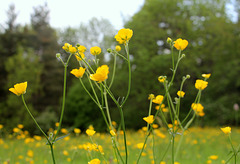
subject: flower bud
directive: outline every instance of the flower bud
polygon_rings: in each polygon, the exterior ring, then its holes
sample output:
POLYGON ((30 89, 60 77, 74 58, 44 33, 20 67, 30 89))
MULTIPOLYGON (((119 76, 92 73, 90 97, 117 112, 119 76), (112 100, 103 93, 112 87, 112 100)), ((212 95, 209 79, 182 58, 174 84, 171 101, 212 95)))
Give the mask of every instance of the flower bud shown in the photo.
POLYGON ((182 54, 183 59, 185 56, 185 54, 182 54))
POLYGON ((167 43, 170 44, 172 43, 172 40, 169 36, 167 39, 167 43))
POLYGON ((80 44, 78 43, 77 42, 76 47, 80 47, 80 44))
POLYGON ((59 53, 57 53, 56 56, 56 58, 61 58, 61 54, 59 53))
POLYGON ((189 79, 190 77, 189 73, 187 76, 186 74, 186 78, 189 79))
POLYGON ((111 53, 112 51, 111 47, 110 49, 109 47, 107 50, 108 53, 111 53))

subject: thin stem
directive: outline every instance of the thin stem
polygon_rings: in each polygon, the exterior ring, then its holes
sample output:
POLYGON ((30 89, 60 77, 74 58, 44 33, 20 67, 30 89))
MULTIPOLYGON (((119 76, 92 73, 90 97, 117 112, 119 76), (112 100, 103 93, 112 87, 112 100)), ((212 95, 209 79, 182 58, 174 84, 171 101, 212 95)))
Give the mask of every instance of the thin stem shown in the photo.
MULTIPOLYGON (((175 139, 175 135, 173 131, 172 138, 172 164, 174 164, 174 149, 175 139)), ((173 130, 174 132, 174 129, 173 130)))
POLYGON ((53 143, 49 140, 47 135, 46 134, 39 125, 32 114, 27 106, 23 95, 22 96, 22 100, 25 107, 31 117, 38 128, 44 136, 46 138, 51 150, 52 160, 53 160, 53 164, 55 164, 55 160, 53 148, 53 143))
POLYGON ((109 90, 110 89, 113 83, 115 77, 116 67, 116 55, 114 52, 114 60, 113 71, 111 81, 109 86, 109 90))
POLYGON ((231 137, 229 133, 228 135, 229 141, 231 145, 233 153, 234 153, 234 164, 236 164, 237 158, 236 160, 237 155, 236 151, 232 143, 231 137))
POLYGON ((128 89, 127 94, 122 104, 121 103, 121 107, 125 104, 127 100, 130 93, 131 87, 131 67, 130 56, 129 52, 128 43, 126 43, 125 48, 127 54, 127 58, 128 60, 127 59, 128 63, 129 74, 128 85, 128 89))
POLYGON ((64 67, 64 83, 63 94, 62 107, 61 114, 59 122, 59 125, 55 136, 54 137, 53 142, 54 142, 60 130, 62 123, 64 113, 65 105, 66 91, 66 80, 67 76, 66 78, 67 74, 67 67, 68 61, 67 63, 64 67))

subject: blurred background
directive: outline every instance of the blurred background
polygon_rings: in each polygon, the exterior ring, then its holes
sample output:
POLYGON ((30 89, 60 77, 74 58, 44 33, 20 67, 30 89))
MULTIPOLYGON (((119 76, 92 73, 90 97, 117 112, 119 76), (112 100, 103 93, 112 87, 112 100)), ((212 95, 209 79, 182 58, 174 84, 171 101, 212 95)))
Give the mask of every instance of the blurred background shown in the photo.
MULTIPOLYGON (((28 87, 25 96, 27 103, 40 125, 46 130, 54 126, 60 117, 64 69, 62 65, 56 58, 56 53, 60 52, 64 58, 67 54, 60 48, 66 42, 74 45, 78 43, 87 47, 86 57, 90 59, 89 50, 92 46, 98 46, 102 48, 101 63, 107 63, 112 69, 112 57, 106 52, 107 48, 114 48, 117 44, 114 37, 118 30, 123 27, 130 28, 135 32, 130 42, 130 52, 132 59, 132 88, 130 97, 124 108, 127 129, 139 129, 145 124, 141 118, 148 114, 148 96, 151 92, 156 95, 164 93, 163 88, 157 80, 157 76, 164 75, 171 77, 171 58, 169 45, 165 42, 168 36, 174 40, 180 37, 189 41, 189 45, 184 52, 186 56, 180 64, 171 93, 174 97, 179 89, 182 76, 188 74, 192 77, 186 83, 183 89, 186 93, 181 109, 182 115, 186 114, 189 110, 197 92, 194 86, 195 80, 201 77, 202 73, 212 73, 208 87, 203 92, 201 102, 204 106, 205 116, 197 119, 195 125, 210 126, 229 125, 238 126, 239 122, 240 86, 240 27, 240 0, 234 0, 142 0, 120 1, 114 0, 92 1, 76 1, 70 0, 66 3, 62 1, 20 1, 7 1, 1 4, 0 27, 0 123, 10 130, 18 124, 23 124, 31 133, 38 133, 33 122, 24 107, 20 98, 9 92, 8 89, 18 82, 28 81, 28 87)), ((77 127, 83 129, 87 128, 90 124, 100 131, 104 131, 106 127, 98 107, 94 104, 81 86, 78 80, 68 73, 67 94, 66 107, 63 126, 67 128, 77 127)), ((125 95, 127 90, 127 66, 122 60, 118 58, 117 76, 112 89, 115 95, 121 97, 125 95)), ((113 120, 119 122, 119 114, 114 104, 110 102, 113 120)), ((77 61, 73 57, 67 70, 78 67, 77 61)))

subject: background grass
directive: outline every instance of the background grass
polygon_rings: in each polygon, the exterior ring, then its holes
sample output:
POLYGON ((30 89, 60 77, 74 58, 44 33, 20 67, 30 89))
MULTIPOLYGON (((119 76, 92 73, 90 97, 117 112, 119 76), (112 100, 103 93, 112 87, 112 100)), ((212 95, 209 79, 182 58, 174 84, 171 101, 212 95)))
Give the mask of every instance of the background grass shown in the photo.
MULTIPOLYGON (((218 155, 218 160, 212 160, 212 163, 220 164, 222 160, 226 160, 231 149, 227 136, 221 132, 220 128, 203 128, 195 127, 189 129, 186 133, 180 151, 176 160, 182 164, 200 164, 207 163, 211 155, 218 155)), ((50 151, 46 145, 45 139, 38 140, 34 139, 30 140, 28 136, 20 138, 15 134, 3 138, 0 142, 0 164, 7 161, 12 164, 18 163, 33 163, 35 164, 52 163, 50 151), (33 157, 29 157, 26 153, 31 149, 34 153, 33 157)), ((77 136, 75 134, 71 134, 70 136, 57 142, 54 147, 55 151, 56 160, 58 164, 73 163, 73 164, 86 163, 93 158, 99 158, 104 164, 102 155, 97 151, 87 151, 83 144, 91 143, 90 138, 84 134, 77 136), (67 151, 69 155, 64 155, 63 151, 67 151)), ((139 153, 137 146, 138 143, 144 142, 144 131, 140 130, 136 132, 132 131, 127 132, 128 147, 129 153, 129 163, 131 164, 135 162, 139 153)), ((114 163, 114 153, 112 149, 111 139, 109 134, 101 133, 97 133, 92 138, 95 143, 103 147, 104 157, 109 163, 114 163)), ((169 136, 167 131, 161 128, 161 133, 165 135, 165 136, 160 137, 155 134, 154 139, 156 145, 154 155, 155 153, 156 163, 160 163, 160 160, 169 142, 169 136)), ((151 164, 153 160, 152 143, 153 141, 151 136, 148 141, 140 162, 142 164, 151 164)), ((234 146, 237 147, 239 143, 240 129, 238 128, 233 128, 232 133, 232 138, 234 146)), ((124 155, 124 148, 121 134, 119 134, 120 152, 124 155)), ((165 161, 171 164, 171 155, 170 148, 164 160, 165 161)), ((179 134, 176 138, 176 142, 178 143, 180 136, 179 134)))

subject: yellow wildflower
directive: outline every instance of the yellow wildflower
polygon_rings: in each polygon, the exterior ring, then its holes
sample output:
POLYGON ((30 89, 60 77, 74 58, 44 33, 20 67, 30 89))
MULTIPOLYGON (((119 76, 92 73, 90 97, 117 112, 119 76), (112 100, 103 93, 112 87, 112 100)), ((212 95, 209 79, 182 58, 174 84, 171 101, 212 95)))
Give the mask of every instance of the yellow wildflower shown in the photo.
POLYGON ((205 81, 198 79, 197 81, 196 79, 195 88, 199 90, 203 90, 207 87, 208 83, 209 82, 205 81))
POLYGON ((178 91, 177 94, 180 98, 183 98, 185 94, 186 93, 182 91, 178 91))
POLYGON ((165 161, 161 161, 160 164, 166 164, 166 162, 165 161))
POLYGON ((208 159, 214 160, 218 159, 218 156, 216 155, 212 155, 208 157, 210 158, 208 159))
POLYGON ((57 128, 59 126, 59 122, 56 122, 55 125, 57 128))
POLYGON ((152 124, 154 121, 154 116, 152 115, 147 116, 149 117, 144 117, 143 120, 150 124, 152 124))
POLYGON ((153 100, 153 103, 160 104, 162 103, 164 96, 160 95, 156 96, 153 100))
POLYGON ((80 61, 85 58, 85 57, 84 53, 79 52, 79 54, 78 52, 75 56, 78 61, 80 61))
POLYGON ((70 73, 74 75, 74 76, 78 78, 82 78, 82 77, 85 72, 85 69, 87 68, 79 67, 79 69, 72 69, 72 71, 70 73))
POLYGON ((203 108, 202 104, 198 103, 192 103, 191 108, 195 111, 197 115, 202 116, 206 115, 205 114, 203 111, 204 107, 203 108))
POLYGON ((91 129, 87 129, 86 132, 86 133, 88 136, 92 136, 97 132, 91 129))
POLYGON ((208 79, 211 75, 212 74, 202 74, 202 78, 203 77, 208 79))
POLYGON ((93 47, 90 48, 90 53, 93 55, 99 55, 101 52, 101 48, 97 46, 93 47))
MULTIPOLYGON (((145 143, 139 143, 136 145, 138 149, 142 149, 144 144, 145 143)), ((144 149, 146 147, 146 143, 145 145, 144 149)))
POLYGON ((113 136, 116 136, 116 132, 115 134, 114 130, 110 130, 110 134, 113 136))
POLYGON ((24 83, 18 83, 14 85, 14 88, 10 88, 9 91, 10 91, 17 95, 18 96, 19 96, 26 93, 27 86, 27 82, 22 82, 24 83))
POLYGON ((68 49, 69 47, 69 52, 73 54, 75 54, 77 51, 76 47, 73 47, 72 45, 69 45, 68 49))
POLYGON ((34 139, 38 141, 39 141, 43 138, 41 136, 35 135, 34 134, 34 139))
POLYGON ((164 82, 166 79, 167 78, 163 76, 159 76, 158 79, 158 80, 160 83, 164 83, 164 82))
POLYGON ((24 125, 20 124, 19 124, 16 126, 20 129, 23 129, 24 127, 24 125))
POLYGON ((121 51, 121 48, 118 44, 115 48, 115 49, 117 52, 121 51))
POLYGON ((71 158, 67 158, 67 161, 70 162, 72 161, 71 158))
POLYGON ((131 29, 127 29, 123 28, 124 29, 119 30, 117 34, 115 36, 116 41, 120 43, 118 44, 126 44, 131 38, 133 34, 133 31, 131 29))
POLYGON ((65 43, 63 47, 62 45, 62 49, 63 49, 67 52, 69 52, 69 48, 70 44, 69 43, 65 43))
POLYGON ((2 126, 4 125, 0 124, 0 130, 4 127, 2 126))
POLYGON ((34 152, 32 150, 28 150, 27 155, 28 157, 32 158, 34 156, 34 152))
POLYGON ((13 132, 15 133, 19 133, 21 130, 18 128, 13 128, 13 132))
POLYGON ((222 128, 220 129, 224 132, 222 133, 229 134, 231 133, 231 127, 224 127, 226 128, 222 128))
POLYGON ((107 79, 108 77, 109 71, 109 67, 107 65, 103 65, 99 67, 98 67, 95 74, 90 74, 90 79, 94 81, 98 81, 99 83, 107 79))
POLYGON ((158 124, 154 124, 151 126, 155 129, 157 129, 159 127, 158 124))
POLYGON ((68 132, 68 130, 64 128, 62 128, 61 131, 63 134, 67 134, 68 132))
POLYGON ((82 132, 81 131, 79 128, 74 128, 74 133, 78 134, 82 132))
POLYGON ((63 153, 63 155, 68 156, 69 155, 68 151, 64 150, 63 153))
POLYGON ((188 41, 186 40, 184 40, 180 38, 178 39, 174 42, 174 47, 178 50, 183 50, 187 47, 188 43, 188 41))
POLYGON ((98 159, 96 158, 94 159, 87 163, 90 164, 100 164, 102 162, 98 159))
POLYGON ((80 45, 79 47, 78 45, 78 50, 80 53, 84 53, 86 51, 86 47, 82 45, 80 45))

